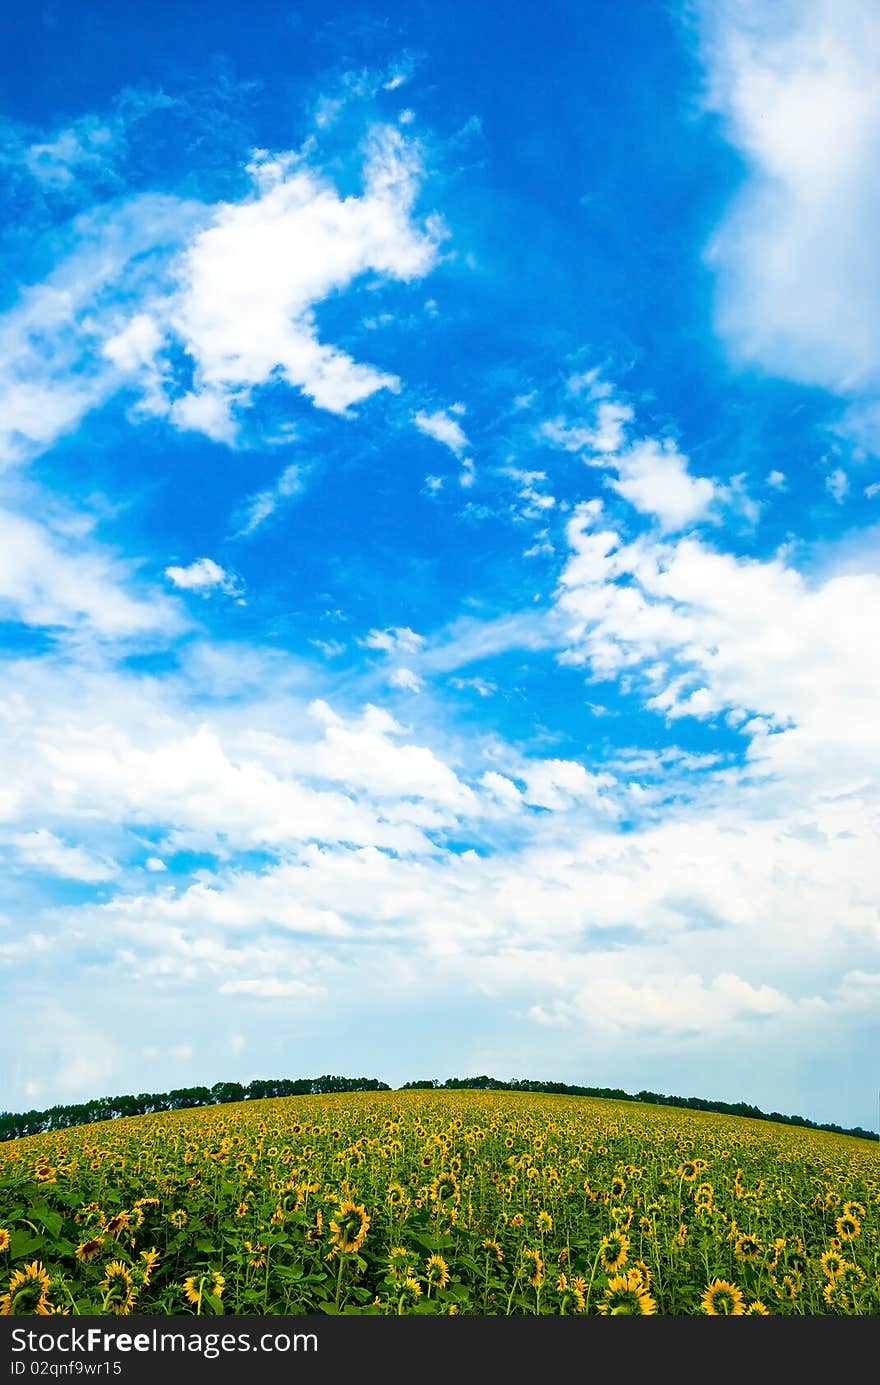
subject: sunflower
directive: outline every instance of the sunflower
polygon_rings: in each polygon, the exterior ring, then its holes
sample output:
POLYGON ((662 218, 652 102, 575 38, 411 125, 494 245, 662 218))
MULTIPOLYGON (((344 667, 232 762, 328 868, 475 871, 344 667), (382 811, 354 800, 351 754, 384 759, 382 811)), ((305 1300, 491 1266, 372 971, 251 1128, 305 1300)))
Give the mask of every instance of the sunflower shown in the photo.
POLYGON ((177 1209, 169 1215, 169 1220, 174 1227, 181 1230, 187 1223, 188 1219, 185 1209, 177 1209))
POLYGON ((602 1239, 599 1249, 599 1259, 605 1272, 610 1274, 622 1267, 626 1263, 630 1241, 628 1237, 620 1233, 614 1233, 602 1239))
POLYGON ((613 1178, 611 1182, 610 1192, 612 1197, 617 1198, 621 1198, 625 1192, 626 1188, 626 1183, 624 1179, 618 1175, 613 1178))
POLYGON ((400 1183, 393 1183, 389 1185, 386 1194, 386 1202, 393 1207, 398 1206, 405 1202, 407 1196, 406 1191, 400 1183))
POLYGON ((405 1278, 411 1271, 411 1254, 405 1247, 397 1246, 390 1250, 388 1259, 390 1276, 399 1280, 405 1278))
POLYGON ((82 1262, 86 1262, 95 1258, 99 1253, 104 1241, 103 1235, 85 1240, 78 1245, 75 1252, 76 1258, 82 1262))
POLYGON ((706 1314, 714 1316, 723 1315, 744 1315, 743 1296, 741 1290, 736 1286, 724 1280, 716 1278, 706 1289, 701 1300, 701 1307, 706 1314))
POLYGON ((9 1230, 0 1227, 0 1252, 5 1251, 9 1248, 11 1239, 9 1230))
POLYGON ((544 1210, 538 1212, 537 1223, 537 1227, 540 1233, 548 1233, 552 1231, 553 1222, 550 1214, 544 1210))
POLYGON ((851 1213, 845 1213, 836 1219, 835 1226, 839 1238, 844 1241, 855 1239, 860 1234, 861 1228, 861 1221, 857 1216, 851 1213))
POLYGON ((864 1218, 866 1214, 865 1207, 859 1202, 850 1200, 843 1203, 843 1215, 859 1218, 864 1218))
POLYGON ((140 1259, 143 1263, 140 1271, 143 1284, 148 1286, 153 1271, 158 1263, 159 1257, 157 1250, 154 1246, 151 1250, 140 1251, 140 1259))
POLYGON ((336 1213, 329 1223, 331 1230, 334 1234, 334 1247, 343 1254, 357 1253, 363 1243, 370 1224, 370 1219, 363 1205, 357 1205, 347 1200, 340 1203, 336 1213))
POLYGON ((820 1264, 824 1272, 829 1278, 834 1279, 841 1273, 847 1263, 838 1251, 830 1250, 824 1253, 820 1258, 820 1264))
POLYGON ((119 1259, 108 1263, 105 1268, 105 1276, 99 1287, 105 1291, 104 1308, 111 1307, 116 1315, 126 1315, 130 1312, 135 1300, 136 1290, 129 1270, 119 1259))
POLYGON ((522 1248, 520 1253, 523 1264, 531 1267, 531 1272, 528 1276, 529 1281, 536 1289, 542 1284, 544 1276, 544 1266, 542 1257, 538 1251, 530 1248, 522 1248))
POLYGON ((433 1254, 427 1258, 426 1267, 426 1278, 429 1285, 438 1289, 446 1288, 450 1277, 448 1263, 438 1254, 433 1254))
POLYGON ((491 1238, 485 1238, 480 1245, 489 1253, 494 1253, 496 1259, 500 1264, 503 1260, 503 1253, 500 1244, 495 1240, 491 1238))
POLYGON ((455 1203, 460 1202, 460 1189, 458 1179, 454 1173, 447 1171, 438 1175, 431 1184, 430 1195, 433 1201, 440 1203, 450 1200, 455 1203))
POLYGON ((104 1229, 106 1233, 113 1236, 117 1236, 129 1227, 131 1218, 128 1211, 123 1209, 108 1220, 104 1229))
POLYGON ((753 1235, 746 1233, 737 1236, 734 1246, 734 1253, 737 1259, 746 1263, 756 1260, 760 1257, 762 1250, 761 1242, 753 1235))
POLYGON ((789 1301, 795 1301, 801 1292, 802 1284, 801 1276, 796 1271, 792 1273, 784 1275, 780 1284, 778 1291, 780 1297, 789 1301))
POLYGON ((413 1275, 407 1275, 402 1281, 399 1286, 400 1302, 401 1307, 405 1301, 414 1303, 417 1300, 422 1297, 422 1289, 418 1279, 413 1275))
POLYGON ((631 1272, 611 1278, 605 1291, 604 1298, 598 1305, 598 1312, 603 1315, 656 1315, 657 1305, 652 1295, 648 1292, 638 1271, 631 1272))
POLYGON ((694 1181, 699 1171, 696 1161, 684 1161, 678 1168, 677 1172, 679 1177, 684 1181, 694 1181))
POLYGON ((694 1202, 697 1207, 711 1208, 713 1204, 714 1194, 714 1189, 711 1183, 705 1182, 698 1185, 694 1192, 694 1202))
POLYGON ((25 1265, 24 1269, 15 1271, 10 1278, 7 1293, 0 1298, 0 1315, 8 1315, 30 1313, 43 1316, 51 1314, 53 1309, 48 1300, 48 1292, 51 1282, 51 1278, 40 1261, 34 1261, 25 1265))
POLYGON ((770 1316, 769 1311, 764 1303, 759 1299, 753 1301, 745 1311, 745 1315, 757 1315, 770 1316))
POLYGON ((190 1276, 185 1279, 182 1287, 182 1291, 187 1301, 194 1305, 199 1305, 201 1296, 201 1285, 197 1283, 195 1276, 190 1276))

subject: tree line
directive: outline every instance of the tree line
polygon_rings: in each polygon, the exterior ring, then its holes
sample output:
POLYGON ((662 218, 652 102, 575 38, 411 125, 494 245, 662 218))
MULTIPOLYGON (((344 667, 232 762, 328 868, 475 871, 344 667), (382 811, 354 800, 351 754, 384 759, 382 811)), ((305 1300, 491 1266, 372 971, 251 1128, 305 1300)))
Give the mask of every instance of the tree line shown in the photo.
MULTIPOLYGON (((266 1098, 366 1091, 391 1091, 389 1085, 375 1078, 349 1078, 326 1075, 314 1078, 288 1079, 256 1079, 245 1085, 238 1082, 216 1082, 212 1087, 198 1086, 175 1089, 166 1093, 150 1093, 98 1098, 82 1104, 56 1105, 46 1110, 21 1113, 0 1112, 0 1141, 130 1116, 266 1098)), ((670 1096, 644 1090, 632 1095, 618 1088, 573 1085, 558 1082, 517 1079, 507 1081, 483 1075, 479 1077, 417 1080, 405 1083, 399 1090, 496 1090, 605 1098, 719 1113, 875 1140, 878 1134, 859 1127, 845 1128, 833 1123, 818 1123, 801 1116, 764 1111, 746 1102, 729 1103, 693 1097, 670 1096)))
POLYGON ((572 1085, 557 1082, 520 1079, 507 1081, 484 1076, 469 1078, 448 1078, 444 1083, 434 1078, 406 1083, 402 1089, 448 1089, 503 1090, 594 1097, 661 1105, 725 1114, 824 1131, 856 1137, 877 1140, 879 1134, 859 1127, 845 1128, 833 1123, 817 1123, 805 1117, 764 1111, 753 1105, 743 1102, 731 1103, 694 1097, 671 1096, 643 1090, 633 1095, 617 1088, 572 1085))
POLYGON ((317 1078, 289 1079, 255 1079, 245 1086, 238 1082, 219 1082, 210 1087, 198 1086, 176 1089, 166 1093, 144 1093, 94 1099, 82 1104, 57 1105, 42 1111, 33 1110, 23 1113, 0 1113, 0 1141, 123 1117, 150 1114, 232 1102, 279 1097, 365 1091, 390 1090, 388 1085, 374 1078, 348 1078, 326 1075, 317 1078))

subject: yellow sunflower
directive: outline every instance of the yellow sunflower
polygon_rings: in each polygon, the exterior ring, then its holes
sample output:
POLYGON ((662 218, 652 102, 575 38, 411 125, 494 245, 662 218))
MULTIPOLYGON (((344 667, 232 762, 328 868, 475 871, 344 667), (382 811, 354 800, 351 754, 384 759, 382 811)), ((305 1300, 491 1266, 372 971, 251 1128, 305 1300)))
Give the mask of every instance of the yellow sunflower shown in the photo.
POLYGON ((126 1265, 118 1260, 108 1262, 105 1268, 105 1276, 99 1287, 105 1291, 104 1309, 111 1308, 116 1315, 126 1315, 130 1312, 135 1300, 136 1292, 131 1273, 126 1265))
POLYGON ((370 1219, 363 1205, 357 1205, 351 1201, 347 1200, 340 1203, 335 1215, 330 1221, 330 1228, 334 1235, 334 1246, 340 1253, 347 1254, 357 1253, 363 1243, 370 1224, 370 1219))
POLYGON ((611 1278, 605 1291, 603 1299, 598 1303, 598 1312, 603 1315, 656 1315, 657 1311, 656 1301, 646 1288, 640 1273, 636 1270, 629 1273, 611 1278))
POLYGON ((701 1300, 701 1307, 706 1314, 714 1316, 723 1315, 743 1315, 744 1311, 742 1291, 736 1286, 724 1280, 716 1278, 706 1289, 701 1300))
POLYGON ((448 1265, 441 1255, 435 1253, 429 1256, 426 1263, 426 1278, 429 1286, 439 1289, 444 1289, 449 1282, 450 1274, 448 1265))
POLYGON ((626 1263, 630 1241, 628 1237, 620 1233, 614 1233, 602 1239, 599 1249, 599 1260, 606 1273, 612 1273, 622 1267, 626 1263))
POLYGON ((48 1291, 51 1284, 51 1278, 40 1261, 34 1261, 25 1265, 24 1269, 15 1271, 11 1276, 6 1294, 0 1297, 0 1315, 34 1314, 39 1315, 50 1315, 54 1310, 48 1299, 48 1291))

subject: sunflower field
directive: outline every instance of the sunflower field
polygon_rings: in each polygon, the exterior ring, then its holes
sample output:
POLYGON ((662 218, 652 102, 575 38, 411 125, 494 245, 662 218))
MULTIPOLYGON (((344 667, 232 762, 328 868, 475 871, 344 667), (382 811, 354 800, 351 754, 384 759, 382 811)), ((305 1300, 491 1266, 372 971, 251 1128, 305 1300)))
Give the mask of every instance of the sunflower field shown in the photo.
POLYGON ((0 1312, 7 1314, 463 1314, 875 1315, 880 1307, 880 1147, 869 1141, 733 1117, 596 1099, 499 1092, 392 1091, 264 1100, 121 1119, 0 1144, 0 1312))

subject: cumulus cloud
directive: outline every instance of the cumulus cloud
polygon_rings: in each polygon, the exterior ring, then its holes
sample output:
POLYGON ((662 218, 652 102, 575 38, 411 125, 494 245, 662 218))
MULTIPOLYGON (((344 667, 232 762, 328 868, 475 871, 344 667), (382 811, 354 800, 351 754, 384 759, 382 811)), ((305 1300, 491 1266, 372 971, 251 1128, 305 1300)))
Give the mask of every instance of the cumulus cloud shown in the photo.
POLYGON ((636 510, 658 521, 663 530, 680 530, 711 516, 714 503, 725 497, 725 493, 714 481, 690 474, 689 461, 672 439, 641 438, 628 440, 629 426, 636 417, 632 408, 615 397, 611 386, 596 369, 569 379, 568 393, 584 398, 594 412, 592 420, 574 419, 561 415, 543 422, 536 431, 538 439, 556 448, 579 455, 587 464, 607 471, 606 485, 624 498, 636 510))
POLYGON ((165 568, 165 575, 176 588, 206 595, 216 590, 229 594, 236 594, 241 589, 240 579, 229 573, 212 559, 205 557, 195 560, 186 567, 172 565, 165 568))
MULTIPOLYGON (((434 265, 443 229, 436 216, 420 224, 413 213, 422 175, 417 150, 395 127, 377 125, 365 141, 362 193, 346 196, 302 154, 257 152, 250 167, 254 191, 239 202, 209 206, 169 196, 143 195, 95 210, 66 229, 70 252, 44 282, 29 288, 0 320, 0 465, 20 464, 46 448, 121 388, 137 396, 132 417, 164 418, 179 430, 198 432, 225 446, 240 442, 242 418, 260 387, 278 379, 305 394, 316 407, 344 415, 379 389, 399 390, 401 381, 393 373, 360 361, 320 338, 314 312, 319 302, 364 280, 409 282, 425 276, 434 265), (191 383, 183 390, 176 384, 170 358, 183 350, 195 366, 191 383)), ((73 141, 62 141, 42 150, 42 163, 62 180, 76 152, 73 141)))
POLYGON ((782 559, 737 558, 690 537, 665 542, 647 536, 628 543, 604 523, 600 502, 582 504, 568 529, 573 554, 561 578, 557 605, 569 624, 565 662, 588 664, 597 677, 634 672, 649 706, 671 718, 731 716, 749 739, 749 759, 798 793, 805 776, 822 786, 859 774, 859 767, 880 757, 880 744, 869 709, 880 670, 880 656, 874 642, 865 640, 863 613, 880 601, 880 575, 869 570, 846 571, 812 583, 782 559))
POLYGON ((717 328, 735 357, 807 384, 824 386, 848 398, 866 390, 875 398, 880 381, 880 277, 874 234, 880 213, 880 92, 875 78, 880 54, 880 13, 858 0, 786 0, 770 7, 757 0, 701 0, 701 50, 707 73, 706 105, 722 117, 723 130, 746 164, 746 179, 709 245, 708 258, 717 275, 717 328))
MULTIPOLYGON (((380 389, 399 389, 397 376, 356 360, 318 338, 314 305, 370 272, 406 282, 424 276, 435 262, 436 239, 429 229, 417 227, 412 218, 420 171, 415 149, 390 127, 376 127, 367 144, 362 195, 342 198, 334 186, 297 156, 259 154, 250 167, 257 189, 248 201, 219 208, 211 224, 197 235, 178 268, 180 288, 172 314, 173 327, 196 363, 195 400, 207 397, 209 415, 277 375, 308 396, 317 407, 342 414, 380 389)), ((188 426, 199 426, 190 405, 188 426)))

